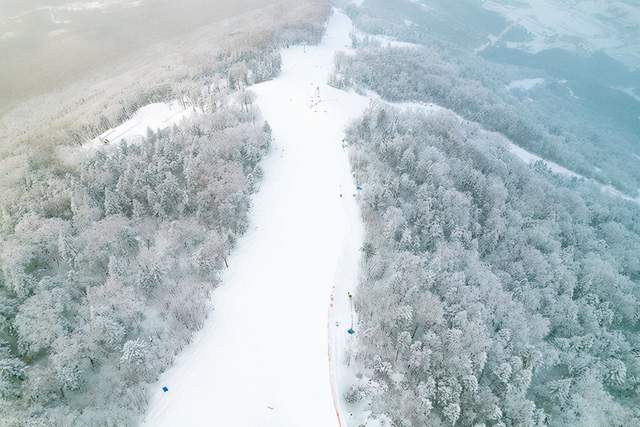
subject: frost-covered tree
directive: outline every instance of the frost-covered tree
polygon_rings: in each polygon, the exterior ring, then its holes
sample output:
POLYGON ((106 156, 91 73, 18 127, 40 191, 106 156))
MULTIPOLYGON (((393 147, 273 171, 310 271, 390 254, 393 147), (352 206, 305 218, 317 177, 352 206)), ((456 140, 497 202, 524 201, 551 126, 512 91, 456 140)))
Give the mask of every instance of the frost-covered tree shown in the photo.
MULTIPOLYGON (((246 91, 241 105, 231 103, 195 116, 189 123, 157 133, 151 132, 140 143, 109 146, 82 161, 77 169, 60 174, 52 164, 37 165, 21 196, 8 207, 10 219, 0 236, 0 361, 1 409, 15 426, 39 422, 48 425, 132 425, 147 405, 146 386, 173 361, 173 357, 202 325, 207 314, 209 293, 219 282, 218 274, 228 263, 228 257, 238 237, 246 230, 250 197, 262 175, 259 163, 270 147, 271 133, 251 106, 252 98, 246 91)), ((234 99, 238 95, 221 91, 220 95, 234 99)))
POLYGON ((640 340, 637 302, 640 290, 630 255, 640 240, 640 227, 635 219, 640 213, 638 206, 604 194, 595 184, 556 177, 541 165, 526 166, 504 149, 501 139, 447 113, 401 113, 384 106, 373 107, 348 130, 347 141, 351 147, 355 180, 364 188, 359 197, 367 232, 363 251, 364 269, 355 304, 359 319, 355 360, 358 371, 365 379, 350 390, 347 400, 369 399, 374 415, 390 418, 392 425, 634 425, 639 422, 637 377, 640 373, 635 354, 640 340))

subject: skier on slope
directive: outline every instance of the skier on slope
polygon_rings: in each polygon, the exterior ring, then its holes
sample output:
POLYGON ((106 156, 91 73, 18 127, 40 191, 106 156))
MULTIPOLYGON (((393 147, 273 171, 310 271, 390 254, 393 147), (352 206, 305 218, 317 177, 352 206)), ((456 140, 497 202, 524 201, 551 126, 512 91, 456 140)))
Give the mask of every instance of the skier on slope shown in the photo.
POLYGON ((352 295, 349 291, 347 294, 349 299, 351 315, 351 325, 349 329, 348 328, 347 333, 351 335, 355 334, 355 330, 353 328, 353 302, 352 298, 354 297, 352 295))

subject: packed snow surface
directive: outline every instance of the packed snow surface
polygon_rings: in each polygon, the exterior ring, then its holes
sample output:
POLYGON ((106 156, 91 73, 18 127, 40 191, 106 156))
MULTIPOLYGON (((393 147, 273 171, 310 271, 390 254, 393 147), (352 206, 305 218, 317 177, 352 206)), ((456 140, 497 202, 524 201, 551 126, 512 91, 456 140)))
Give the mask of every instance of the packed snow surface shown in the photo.
POLYGON ((174 100, 169 102, 148 104, 138 109, 130 118, 119 125, 109 129, 97 137, 83 144, 79 150, 77 146, 61 146, 57 147, 58 156, 60 160, 69 165, 77 164, 99 150, 107 149, 124 141, 130 144, 142 141, 147 135, 148 129, 156 132, 180 123, 198 110, 185 102, 174 100))
POLYGON ((351 22, 343 13, 334 12, 320 46, 294 47, 282 51, 283 64, 280 78, 253 87, 258 105, 273 131, 274 141, 271 154, 263 162, 264 180, 253 204, 250 228, 233 252, 221 286, 213 294, 213 309, 204 327, 155 386, 144 426, 312 426, 327 427, 339 425, 340 390, 349 379, 342 357, 351 324, 351 309, 347 293, 356 286, 363 232, 356 200, 358 191, 352 179, 346 150, 342 145, 345 127, 369 105, 369 98, 331 88, 326 83, 333 66, 334 54, 350 44, 351 22))
POLYGON ((149 104, 137 110, 130 119, 115 127, 106 131, 93 141, 94 145, 98 143, 117 143, 123 140, 129 142, 133 142, 137 139, 145 137, 149 128, 153 131, 164 129, 180 122, 192 114, 193 109, 179 101, 175 100, 168 103, 155 103, 149 104))

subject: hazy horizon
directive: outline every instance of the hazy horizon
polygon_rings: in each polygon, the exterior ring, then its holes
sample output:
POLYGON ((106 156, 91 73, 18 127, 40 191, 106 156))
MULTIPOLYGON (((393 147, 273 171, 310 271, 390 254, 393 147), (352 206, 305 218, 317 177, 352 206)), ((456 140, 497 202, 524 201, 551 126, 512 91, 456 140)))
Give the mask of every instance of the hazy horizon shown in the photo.
POLYGON ((3 59, 3 65, 0 69, 0 113, 31 97, 41 95, 63 87, 68 83, 92 74, 133 54, 140 49, 186 34, 204 25, 252 10, 258 5, 274 3, 274 0, 237 0, 225 2, 200 0, 185 0, 178 3, 166 0, 110 0, 83 2, 64 0, 29 0, 25 1, 1 0, 0 5, 0 55, 3 59))

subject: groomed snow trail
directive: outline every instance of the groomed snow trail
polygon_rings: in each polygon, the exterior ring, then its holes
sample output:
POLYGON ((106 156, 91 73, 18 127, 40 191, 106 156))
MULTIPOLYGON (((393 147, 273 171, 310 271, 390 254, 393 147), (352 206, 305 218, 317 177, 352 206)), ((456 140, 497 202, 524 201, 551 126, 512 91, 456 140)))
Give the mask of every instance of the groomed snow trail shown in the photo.
POLYGON ((254 86, 258 105, 273 131, 274 141, 272 152, 264 161, 265 178, 254 200, 250 228, 233 252, 221 286, 213 294, 214 308, 203 329, 197 333, 193 341, 178 357, 174 366, 161 377, 155 388, 144 426, 251 426, 311 426, 328 427, 339 425, 335 397, 336 372, 344 369, 339 356, 347 338, 350 314, 347 293, 356 287, 363 232, 346 150, 342 146, 344 131, 349 122, 359 116, 369 104, 368 98, 329 87, 326 82, 333 67, 334 54, 350 45, 351 20, 337 10, 329 20, 326 33, 320 45, 285 49, 280 78, 254 86), (161 391, 162 385, 170 388, 166 394, 161 391))

